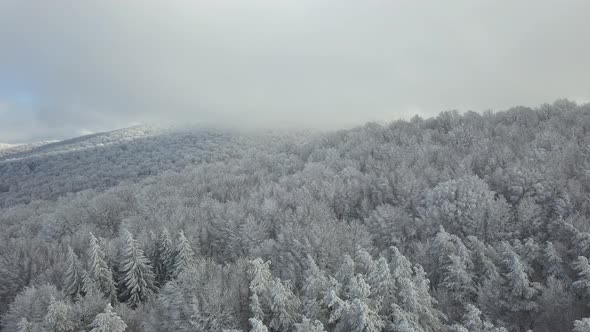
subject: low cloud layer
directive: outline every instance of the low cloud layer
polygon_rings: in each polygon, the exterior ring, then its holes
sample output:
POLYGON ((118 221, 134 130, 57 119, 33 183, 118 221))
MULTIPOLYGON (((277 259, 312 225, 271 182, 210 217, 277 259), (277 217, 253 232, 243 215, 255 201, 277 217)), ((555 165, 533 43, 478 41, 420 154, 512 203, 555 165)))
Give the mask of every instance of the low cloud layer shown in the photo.
POLYGON ((144 122, 166 123, 185 122, 220 124, 231 126, 296 126, 337 128, 370 121, 390 120, 415 114, 432 115, 444 109, 472 110, 501 109, 516 105, 536 105, 563 97, 575 100, 590 100, 590 22, 587 18, 590 2, 583 0, 548 1, 542 0, 505 1, 273 0, 206 0, 192 1, 102 0, 90 1, 56 0, 49 1, 5 0, 0 2, 0 143, 62 138, 144 122))

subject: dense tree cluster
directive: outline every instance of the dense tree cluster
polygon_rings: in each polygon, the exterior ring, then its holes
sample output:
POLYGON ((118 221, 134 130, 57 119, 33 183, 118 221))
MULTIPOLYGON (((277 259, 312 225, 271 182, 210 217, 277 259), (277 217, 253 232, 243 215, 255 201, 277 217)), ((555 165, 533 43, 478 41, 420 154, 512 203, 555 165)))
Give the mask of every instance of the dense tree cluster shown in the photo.
POLYGON ((385 125, 371 123, 361 127, 329 133, 217 134, 212 130, 159 133, 125 142, 127 153, 114 157, 122 147, 116 140, 98 150, 85 149, 42 154, 30 151, 0 162, 0 183, 11 183, 0 212, 0 310, 3 331, 327 331, 415 331, 419 332, 590 331, 590 106, 561 100, 535 109, 520 107, 497 113, 445 112, 431 119, 414 118, 385 125), (154 171, 141 177, 125 176, 117 164, 142 165, 161 155, 200 159, 196 162, 152 163, 154 171), (50 179, 33 172, 30 183, 14 186, 26 176, 13 175, 14 165, 34 159, 39 168, 61 169, 61 175, 50 179), (58 190, 44 194, 53 182, 79 181, 67 174, 88 175, 88 181, 71 192, 58 190), (103 172, 113 185, 94 187, 92 173, 103 172), (201 144, 204 137, 223 138, 195 151, 183 146, 201 144), (91 159, 95 156, 112 156, 103 160, 91 159), (42 178, 49 186, 40 188, 42 178))

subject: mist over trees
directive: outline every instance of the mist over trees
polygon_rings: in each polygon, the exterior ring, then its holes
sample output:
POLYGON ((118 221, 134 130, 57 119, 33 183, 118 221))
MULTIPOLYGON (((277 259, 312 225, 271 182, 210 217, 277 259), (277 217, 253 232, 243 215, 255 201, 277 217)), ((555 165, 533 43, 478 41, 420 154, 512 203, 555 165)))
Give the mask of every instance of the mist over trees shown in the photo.
POLYGON ((411 332, 590 331, 590 106, 562 100, 533 109, 517 107, 501 113, 445 112, 434 118, 398 121, 385 125, 371 123, 349 130, 324 133, 296 132, 249 133, 214 130, 159 130, 140 127, 39 146, 2 149, 0 157, 0 309, 2 331, 302 331, 411 332))

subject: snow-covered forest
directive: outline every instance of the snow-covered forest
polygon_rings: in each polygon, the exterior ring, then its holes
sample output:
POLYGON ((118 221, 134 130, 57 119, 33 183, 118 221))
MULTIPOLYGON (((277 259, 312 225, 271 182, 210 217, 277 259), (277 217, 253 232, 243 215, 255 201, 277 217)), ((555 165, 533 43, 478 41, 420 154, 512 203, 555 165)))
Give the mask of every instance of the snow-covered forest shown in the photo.
POLYGON ((503 112, 443 112, 438 117, 380 124, 370 123, 353 129, 328 132, 303 131, 263 132, 208 129, 160 129, 138 127, 40 145, 6 147, 0 150, 0 309, 2 331, 172 331, 411 332, 590 331, 590 104, 578 105, 565 99, 533 109, 520 106, 503 112))

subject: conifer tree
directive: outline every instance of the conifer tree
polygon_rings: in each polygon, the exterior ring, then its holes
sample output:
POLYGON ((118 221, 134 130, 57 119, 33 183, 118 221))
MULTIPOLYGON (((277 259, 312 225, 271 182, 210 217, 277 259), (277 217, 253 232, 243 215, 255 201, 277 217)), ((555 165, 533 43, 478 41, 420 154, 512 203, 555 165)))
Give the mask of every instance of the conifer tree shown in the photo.
POLYGON ((263 301, 267 303, 268 289, 272 281, 272 277, 270 271, 270 262, 263 262, 262 259, 258 258, 249 262, 248 271, 250 282, 249 288, 250 296, 250 311, 255 319, 263 320, 264 316, 263 301))
POLYGON ((583 256, 579 256, 577 260, 575 261, 574 266, 578 274, 577 280, 573 282, 573 287, 580 290, 586 294, 586 296, 590 296, 590 265, 587 258, 583 256))
POLYGON ((450 234, 441 226, 435 237, 432 245, 428 251, 429 256, 432 262, 427 269, 429 272, 429 279, 436 289, 444 277, 444 272, 448 270, 448 265, 456 264, 458 263, 462 265, 467 269, 473 265, 470 257, 470 253, 459 237, 453 234, 450 234), (452 262, 449 258, 454 255, 460 262, 452 262))
POLYGON ((323 321, 327 321, 328 317, 328 311, 324 304, 324 297, 326 292, 328 292, 336 287, 337 281, 333 278, 326 275, 325 271, 320 270, 320 269, 312 258, 308 256, 308 264, 309 268, 306 272, 307 276, 302 290, 304 299, 303 302, 303 309, 305 316, 311 319, 323 321))
POLYGON ((463 262, 458 256, 450 255, 449 258, 449 263, 445 267, 442 275, 443 277, 438 290, 441 294, 438 298, 444 311, 451 320, 459 317, 461 313, 461 308, 464 304, 473 302, 476 297, 476 288, 470 273, 463 262))
POLYGON ((454 332, 507 332, 506 328, 498 328, 488 321, 482 320, 481 315, 481 311, 476 307, 468 303, 465 307, 465 312, 462 319, 462 325, 457 324, 452 326, 451 331, 454 332))
POLYGON ((548 241, 543 251, 543 258, 545 273, 545 277, 554 277, 562 279, 568 278, 563 266, 563 259, 557 251, 555 247, 552 242, 548 241))
POLYGON ((163 286, 166 281, 170 280, 174 265, 174 261, 175 249, 168 230, 165 227, 160 234, 157 243, 155 250, 156 250, 156 258, 153 262, 157 281, 160 286, 163 286))
POLYGON ((340 331, 369 332, 378 332, 383 330, 384 323, 381 317, 365 303, 356 297, 352 302, 350 306, 348 306, 348 312, 346 313, 347 327, 340 331))
POLYGON ((320 321, 316 320, 312 322, 309 318, 304 318, 302 322, 294 324, 295 332, 325 332, 324 326, 323 325, 320 321))
POLYGON ((475 288, 470 273, 461 259, 455 255, 449 255, 449 263, 445 268, 441 285, 444 288, 452 292, 458 301, 463 303, 472 299, 475 292, 475 288))
POLYGON ((268 324, 270 328, 276 331, 287 331, 290 327, 298 318, 297 316, 300 304, 300 300, 293 294, 291 290, 287 287, 279 280, 275 278, 272 282, 269 289, 269 300, 270 320, 268 324))
POLYGON ((384 257, 380 257, 376 263, 375 269, 368 275, 367 281, 370 287, 371 291, 373 297, 378 297, 382 298, 387 301, 391 297, 393 290, 394 284, 392 278, 389 265, 387 261, 384 257))
POLYGON ((91 325, 93 329, 89 332, 124 332, 127 327, 127 325, 117 314, 112 311, 112 306, 108 303, 103 313, 98 314, 94 320, 91 325))
MULTIPOLYGON (((102 292, 109 300, 114 301, 116 297, 116 289, 112 272, 107 263, 105 254, 100 247, 96 238, 91 232, 88 250, 88 271, 87 278, 97 287, 98 291, 102 292)), ((85 288, 89 288, 90 282, 85 283, 85 288)), ((86 294, 91 290, 85 289, 86 294)))
POLYGON ((33 332, 38 331, 38 329, 36 325, 30 322, 24 317, 22 317, 15 327, 17 328, 16 331, 19 332, 33 332))
POLYGON ((183 231, 180 231, 177 244, 176 249, 175 255, 173 259, 173 266, 171 276, 176 277, 183 271, 194 264, 194 253, 189 242, 185 236, 183 231))
POLYGON ((152 296, 154 291, 154 276, 149 261, 144 255, 143 251, 130 232, 124 229, 125 243, 121 253, 120 268, 121 277, 120 284, 120 289, 122 289, 121 300, 125 302, 132 308, 136 307, 139 303, 144 302, 152 296))
POLYGON ((67 264, 63 279, 63 289, 66 294, 73 298, 79 296, 83 289, 84 272, 78 257, 69 245, 67 254, 66 263, 67 264))
POLYGON ((478 308, 468 303, 465 307, 465 313, 463 317, 463 326, 469 331, 481 331, 483 327, 483 322, 480 317, 481 312, 478 308))
POLYGON ((369 253, 365 250, 359 247, 356 251, 354 258, 355 266, 355 270, 357 273, 361 273, 366 276, 370 275, 374 270, 376 266, 375 262, 369 253))
POLYGON ((403 255, 399 251, 395 246, 390 248, 391 255, 390 262, 392 278, 394 280, 396 293, 396 302, 392 305, 394 314, 391 317, 397 329, 402 329, 403 326, 420 326, 426 331, 436 331, 442 329, 442 324, 440 320, 443 315, 433 307, 436 301, 429 293, 429 282, 423 269, 420 265, 413 266, 409 260, 403 255))
POLYGON ((503 299, 502 303, 506 318, 521 328, 530 328, 532 314, 538 309, 538 305, 535 300, 540 288, 539 284, 530 281, 527 272, 529 268, 525 266, 518 254, 515 253, 511 246, 504 241, 501 245, 501 249, 503 272, 503 283, 501 291, 503 299))
POLYGON ((590 332, 590 318, 584 318, 580 320, 576 320, 574 323, 574 327, 572 331, 573 332, 590 332))
POLYGON ((250 317, 249 322, 251 326, 250 332, 268 332, 268 328, 263 324, 263 322, 255 318, 251 318, 250 317))

